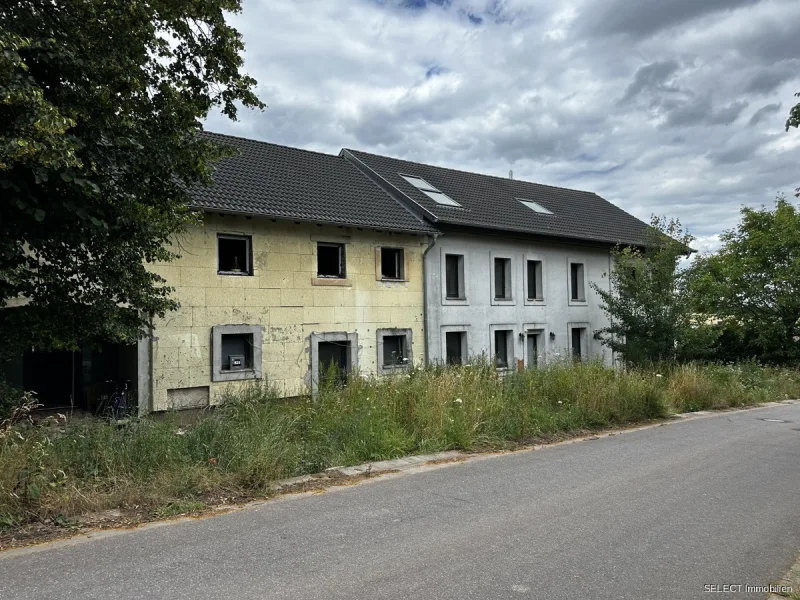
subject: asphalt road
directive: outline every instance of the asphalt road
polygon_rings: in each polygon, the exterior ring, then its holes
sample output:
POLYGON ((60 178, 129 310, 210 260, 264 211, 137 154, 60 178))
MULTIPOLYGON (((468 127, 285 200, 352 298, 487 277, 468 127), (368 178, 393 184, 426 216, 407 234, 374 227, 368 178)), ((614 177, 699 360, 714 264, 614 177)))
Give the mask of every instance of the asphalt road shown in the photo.
MULTIPOLYGON (((320 494, 279 500, 220 517, 166 525, 28 554, 0 553, 0 597, 11 599, 265 599, 522 599, 719 598, 704 591, 704 584, 774 584, 800 551, 800 403, 702 418, 596 440, 471 461, 424 472, 396 475, 320 494)), ((764 598, 764 594, 722 594, 722 598, 764 598)))

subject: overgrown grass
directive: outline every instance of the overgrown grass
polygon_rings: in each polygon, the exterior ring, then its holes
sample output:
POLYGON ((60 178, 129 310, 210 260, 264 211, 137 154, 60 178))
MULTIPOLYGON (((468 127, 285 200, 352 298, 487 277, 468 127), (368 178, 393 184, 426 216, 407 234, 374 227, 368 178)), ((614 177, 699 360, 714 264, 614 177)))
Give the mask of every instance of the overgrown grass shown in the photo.
POLYGON ((323 388, 316 399, 280 400, 267 385, 254 385, 227 397, 225 403, 190 426, 181 426, 175 415, 137 420, 121 425, 92 421, 15 426, 0 436, 0 527, 114 507, 136 506, 158 516, 199 511, 212 496, 238 497, 264 494, 271 481, 336 466, 446 449, 485 449, 512 446, 538 437, 632 423, 663 417, 669 412, 735 406, 800 396, 800 372, 754 366, 681 366, 659 371, 618 371, 595 364, 569 365, 559 364, 500 377, 486 364, 460 368, 431 368, 391 377, 351 380, 345 389, 323 388))

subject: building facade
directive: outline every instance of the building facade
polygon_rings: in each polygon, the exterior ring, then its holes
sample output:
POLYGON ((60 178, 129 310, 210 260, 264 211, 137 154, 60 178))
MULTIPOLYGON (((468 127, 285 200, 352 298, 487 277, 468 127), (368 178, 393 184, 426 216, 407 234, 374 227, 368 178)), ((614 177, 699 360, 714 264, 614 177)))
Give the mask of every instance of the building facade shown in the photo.
POLYGON ((601 360, 611 365, 614 356, 596 338, 596 332, 609 324, 594 286, 608 291, 612 266, 611 250, 618 245, 644 246, 649 226, 593 193, 453 170, 345 149, 341 154, 384 190, 437 228, 436 243, 425 255, 425 296, 428 361, 443 363, 465 363, 479 355, 496 362, 500 369, 524 368, 555 359, 601 360))

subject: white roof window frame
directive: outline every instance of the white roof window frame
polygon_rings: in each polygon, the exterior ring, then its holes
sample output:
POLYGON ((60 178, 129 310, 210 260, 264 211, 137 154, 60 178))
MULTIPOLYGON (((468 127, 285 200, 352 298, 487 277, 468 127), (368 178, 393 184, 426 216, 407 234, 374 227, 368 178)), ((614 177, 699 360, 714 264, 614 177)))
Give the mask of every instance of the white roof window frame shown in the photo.
POLYGON ((553 215, 554 213, 537 202, 528 199, 522 198, 516 198, 517 201, 531 210, 539 214, 553 215))
POLYGON ((403 179, 438 204, 442 206, 461 207, 461 205, 457 202, 439 190, 434 186, 422 178, 414 175, 398 173, 403 179))

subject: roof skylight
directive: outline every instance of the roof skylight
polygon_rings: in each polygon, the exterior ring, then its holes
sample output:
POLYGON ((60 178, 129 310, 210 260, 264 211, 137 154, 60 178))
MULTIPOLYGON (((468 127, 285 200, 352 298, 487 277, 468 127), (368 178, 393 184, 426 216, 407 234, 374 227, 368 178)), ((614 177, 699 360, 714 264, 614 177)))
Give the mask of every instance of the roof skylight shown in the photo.
POLYGON ((549 210, 536 202, 529 200, 517 198, 518 201, 535 212, 542 214, 548 214, 552 215, 553 213, 549 210))
POLYGON ((443 205, 460 207, 460 204, 453 200, 433 186, 423 179, 415 176, 405 175, 400 174, 404 179, 438 204, 443 205))

